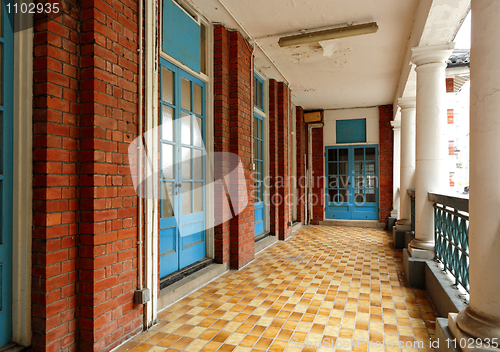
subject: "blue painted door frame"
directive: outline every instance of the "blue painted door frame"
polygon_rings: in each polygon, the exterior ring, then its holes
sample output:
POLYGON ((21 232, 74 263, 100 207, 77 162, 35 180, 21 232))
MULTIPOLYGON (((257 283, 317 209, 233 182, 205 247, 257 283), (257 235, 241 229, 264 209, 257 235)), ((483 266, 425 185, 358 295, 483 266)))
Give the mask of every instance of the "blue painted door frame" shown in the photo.
POLYGON ((165 60, 161 58, 161 126, 160 131, 162 182, 161 188, 162 194, 160 224, 160 276, 163 277, 198 261, 206 257, 206 234, 205 187, 206 183, 205 170, 206 155, 204 146, 205 124, 205 83, 165 60))
POLYGON ((0 217, 0 347, 10 343, 12 335, 12 199, 13 177, 12 172, 13 160, 13 71, 14 57, 13 14, 8 14, 6 10, 6 2, 1 0, 1 26, 0 45, 1 49, 0 84, 0 195, 1 202, 0 217))
POLYGON ((379 208, 378 159, 378 145, 351 145, 345 146, 325 147, 325 162, 326 188, 325 193, 326 201, 325 218, 331 219, 379 220, 379 208))
MULTIPOLYGON (((255 167, 254 174, 254 235, 257 236, 265 232, 265 225, 264 190, 264 164, 265 160, 264 149, 264 119, 256 110, 254 113, 254 126, 253 130, 254 138, 253 142, 254 148, 254 163, 255 167)), ((264 111, 264 80, 254 73, 254 107, 263 113, 264 111)))

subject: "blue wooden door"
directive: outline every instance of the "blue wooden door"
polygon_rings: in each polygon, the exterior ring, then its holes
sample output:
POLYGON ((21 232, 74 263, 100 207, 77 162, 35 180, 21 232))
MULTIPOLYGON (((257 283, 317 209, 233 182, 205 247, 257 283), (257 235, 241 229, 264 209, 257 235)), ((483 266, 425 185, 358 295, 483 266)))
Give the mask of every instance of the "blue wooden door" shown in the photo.
POLYGON ((12 176, 13 128, 13 55, 14 48, 13 43, 13 15, 7 13, 6 2, 2 0, 0 8, 1 13, 0 32, 0 201, 0 315, 0 348, 11 341, 12 331, 11 323, 12 319, 12 194, 13 180, 12 176))
POLYGON ((198 261, 206 257, 205 202, 205 163, 206 155, 204 146, 205 106, 205 83, 163 59, 161 63, 161 129, 160 133, 162 178, 161 183, 160 251, 160 276, 163 277, 198 261))
POLYGON ((264 136, 263 125, 263 119, 259 114, 255 113, 254 116, 254 162, 255 167, 254 174, 254 232, 255 236, 261 234, 265 231, 264 214, 264 202, 263 198, 264 194, 264 146, 263 140, 264 136))
POLYGON ((363 145, 358 146, 326 147, 326 165, 325 165, 327 177, 326 188, 326 209, 325 214, 327 219, 345 219, 368 220, 377 220, 379 207, 378 194, 379 187, 378 182, 378 145, 363 145))
POLYGON ((254 122, 253 129, 254 163, 255 167, 254 172, 254 235, 257 236, 265 232, 264 203, 264 163, 265 159, 264 150, 264 80, 256 74, 254 74, 254 122))

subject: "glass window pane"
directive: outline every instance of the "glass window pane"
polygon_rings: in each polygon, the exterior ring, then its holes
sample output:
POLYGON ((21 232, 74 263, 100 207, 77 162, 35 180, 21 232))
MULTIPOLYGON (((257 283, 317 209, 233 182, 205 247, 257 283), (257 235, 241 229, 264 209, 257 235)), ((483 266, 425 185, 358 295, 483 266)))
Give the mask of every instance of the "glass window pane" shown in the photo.
POLYGON ((354 170, 355 174, 360 175, 364 174, 364 163, 362 162, 355 162, 354 165, 354 170))
POLYGON ((202 87, 196 84, 193 84, 193 112, 200 115, 202 114, 202 87))
POLYGON ((376 202, 375 191, 376 190, 367 190, 366 193, 366 202, 369 203, 374 203, 376 202))
POLYGON ((254 116, 254 124, 253 128, 254 128, 253 134, 254 138, 258 138, 258 121, 257 117, 254 116))
POLYGON ((173 104, 174 102, 174 76, 173 72, 164 67, 162 67, 162 100, 168 103, 173 104))
POLYGON ((329 149, 331 150, 328 150, 328 161, 337 161, 337 150, 333 149, 329 149))
POLYGON ((377 182, 377 177, 375 176, 367 176, 367 182, 366 187, 373 188, 374 188, 378 187, 377 182))
POLYGON ((355 190, 354 198, 354 202, 358 204, 363 203, 365 202, 364 191, 365 190, 356 189, 358 190, 355 190))
POLYGON ((364 148, 354 148, 354 152, 355 160, 364 160, 364 148))
POLYGON ((349 186, 349 176, 340 176, 339 179, 339 188, 348 188, 349 186))
POLYGON ((263 171, 263 163, 264 162, 260 161, 258 163, 259 176, 259 180, 262 181, 263 181, 264 176, 263 171))
POLYGON ((162 206, 162 218, 166 218, 174 216, 173 205, 173 182, 163 182, 162 206))
POLYGON ((193 213, 192 212, 192 186, 191 182, 183 182, 182 185, 182 214, 184 215, 193 213))
POLYGON ((343 162, 339 163, 339 174, 343 175, 347 175, 348 173, 348 163, 346 162, 343 162))
POLYGON ((355 187, 358 188, 364 188, 365 186, 365 180, 364 176, 356 176, 355 179, 355 187))
MULTIPOLYGON (((3 174, 3 129, 3 114, 4 113, 0 112, 0 174, 3 174)), ((1 94, 1 88, 0 90, 0 96, 1 94)), ((0 63, 1 65, 1 61, 0 63)))
POLYGON ((191 82, 184 78, 182 78, 181 81, 181 105, 182 109, 189 110, 191 110, 191 82))
POLYGON ((182 179, 186 180, 187 179, 191 179, 191 149, 189 148, 183 147, 182 150, 182 179))
POLYGON ((193 127, 193 144, 194 146, 203 147, 203 136, 202 123, 202 119, 198 117, 195 117, 196 123, 193 127))
POLYGON ((173 141, 173 110, 172 108, 165 105, 163 105, 162 108, 162 118, 161 127, 162 135, 162 139, 170 141, 173 141))
POLYGON ((203 183, 201 182, 195 182, 194 185, 194 211, 195 213, 200 212, 202 212, 204 207, 203 202, 203 183))
POLYGON ((348 161, 348 149, 340 149, 339 152, 339 160, 342 161, 348 161))
POLYGON ((328 173, 331 175, 337 175, 338 171, 337 163, 329 163, 328 166, 328 173))
POLYGON ((336 198, 339 198, 337 197, 338 193, 338 190, 334 189, 335 190, 329 190, 328 193, 329 197, 328 201, 331 202, 336 202, 336 198))
POLYGON ((259 144, 258 140, 254 139, 253 143, 254 145, 254 159, 259 159, 259 156, 258 149, 259 144))
POLYGON ((375 148, 366 148, 366 160, 375 160, 375 148))
POLYGON ((201 150, 193 149, 193 161, 194 175, 193 179, 195 179, 199 180, 203 179, 203 161, 202 152, 201 150))
POLYGON ((168 144, 162 144, 162 152, 161 150, 163 178, 168 179, 173 179, 174 177, 174 167, 173 163, 174 163, 173 151, 174 149, 172 145, 168 144))
POLYGON ((373 175, 375 175, 375 162, 367 162, 366 165, 366 174, 373 175))
POLYGON ((328 184, 328 188, 338 188, 339 184, 339 181, 338 176, 331 176, 327 179, 329 179, 328 184))
POLYGON ((182 113, 181 122, 181 140, 182 144, 192 145, 191 144, 191 115, 186 113, 182 113))
POLYGON ((338 202, 344 202, 344 203, 348 202, 349 191, 347 189, 345 190, 339 190, 338 197, 338 202))

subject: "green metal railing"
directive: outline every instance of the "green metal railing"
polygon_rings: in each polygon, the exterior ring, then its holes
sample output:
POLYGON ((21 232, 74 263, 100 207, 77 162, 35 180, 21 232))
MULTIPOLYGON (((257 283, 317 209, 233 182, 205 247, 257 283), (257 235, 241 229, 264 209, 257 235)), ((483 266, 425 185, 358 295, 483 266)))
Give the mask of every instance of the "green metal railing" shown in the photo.
POLYGON ((429 193, 428 197, 429 201, 433 202, 434 208, 435 240, 435 259, 442 263, 445 269, 455 277, 455 285, 460 284, 468 293, 470 288, 469 279, 469 228, 468 199, 463 198, 429 193))

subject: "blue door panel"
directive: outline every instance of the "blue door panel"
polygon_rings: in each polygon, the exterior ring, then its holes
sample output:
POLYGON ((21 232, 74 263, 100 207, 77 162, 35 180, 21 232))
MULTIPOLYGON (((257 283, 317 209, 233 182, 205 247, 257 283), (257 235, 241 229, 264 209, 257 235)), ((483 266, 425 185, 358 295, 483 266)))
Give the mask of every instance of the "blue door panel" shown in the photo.
POLYGON ((166 123, 162 125, 160 141, 162 145, 160 162, 162 166, 163 198, 161 204, 160 235, 160 276, 163 277, 205 258, 206 254, 206 239, 205 186, 206 182, 205 171, 205 161, 206 155, 203 143, 205 130, 204 118, 205 114, 205 83, 165 60, 161 58, 161 98, 162 117, 166 123), (168 80, 163 81, 164 75, 171 80, 172 92, 168 87, 168 80))
POLYGON ((378 180, 378 145, 350 145, 352 146, 332 147, 326 147, 325 152, 326 187, 325 194, 326 197, 325 218, 330 219, 379 220, 379 204, 378 195, 379 191, 378 180))

